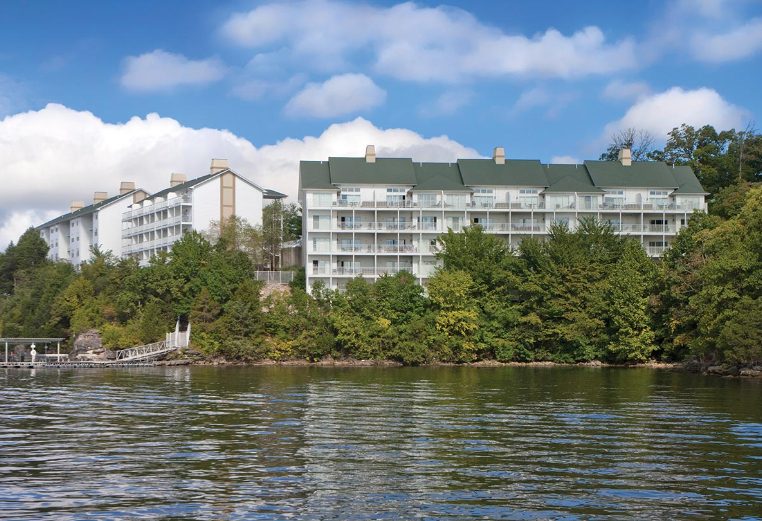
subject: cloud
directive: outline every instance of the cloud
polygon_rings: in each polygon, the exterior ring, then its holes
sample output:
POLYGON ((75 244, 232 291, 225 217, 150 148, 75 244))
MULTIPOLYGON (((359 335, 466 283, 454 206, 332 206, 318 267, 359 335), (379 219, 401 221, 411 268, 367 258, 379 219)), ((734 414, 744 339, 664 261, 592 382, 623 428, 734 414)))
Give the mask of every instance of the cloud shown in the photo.
POLYGON ((322 83, 309 83, 289 101, 285 108, 286 114, 296 117, 305 116, 321 118, 327 118, 355 113, 369 110, 382 104, 386 98, 386 92, 375 84, 372 79, 362 74, 344 74, 334 76, 322 83))
POLYGON ((0 212, 0 251, 4 251, 7 246, 10 242, 17 242, 21 235, 30 227, 35 226, 52 219, 56 217, 59 213, 54 211, 36 210, 23 210, 11 212, 5 215, 0 212))
POLYGON ((742 127, 748 116, 747 111, 723 99, 715 90, 708 88, 701 88, 693 90, 685 90, 679 87, 674 87, 669 90, 641 98, 629 108, 622 118, 605 126, 604 135, 609 136, 617 131, 629 128, 647 131, 658 139, 664 139, 670 130, 684 123, 694 126, 712 125, 719 130, 742 127))
POLYGON ((700 61, 716 63, 739 60, 749 57, 762 50, 762 18, 754 18, 746 23, 738 26, 727 32, 716 34, 696 33, 691 40, 692 48, 694 57, 700 61))
POLYGON ((30 224, 40 224, 52 216, 65 212, 72 200, 92 200, 93 191, 106 191, 115 195, 121 180, 130 180, 152 193, 168 186, 170 172, 184 172, 190 179, 207 173, 211 157, 226 157, 234 170, 264 187, 275 189, 297 198, 299 160, 324 160, 331 156, 362 156, 367 144, 375 144, 379 157, 411 157, 419 161, 453 161, 460 157, 478 157, 478 153, 444 136, 426 138, 408 129, 381 129, 362 118, 330 126, 318 136, 291 138, 258 148, 249 141, 226 130, 187 127, 173 119, 149 113, 145 118, 135 117, 124 123, 108 123, 89 112, 74 110, 61 105, 51 104, 40 110, 16 114, 0 120, 0 162, 3 166, 3 188, 0 192, 0 207, 5 213, 0 218, 0 248, 17 237, 30 224))
POLYGON ((201 60, 191 60, 180 54, 175 54, 158 49, 151 52, 136 56, 127 57, 124 62, 124 70, 120 80, 122 86, 128 90, 145 92, 152 91, 166 91, 178 86, 189 85, 205 85, 219 80, 227 73, 226 68, 219 59, 213 58, 201 60))
POLYGON ((554 93, 543 87, 536 87, 522 92, 510 110, 510 115, 515 116, 529 110, 541 108, 545 108, 544 114, 546 118, 551 119, 557 117, 564 108, 577 98, 577 94, 573 92, 568 92, 554 93))
POLYGON ((369 62, 373 70, 401 80, 448 82, 509 76, 550 77, 570 78, 609 73, 637 68, 640 62, 636 55, 635 44, 630 38, 609 43, 599 27, 589 26, 567 35, 552 28, 533 35, 511 34, 483 23, 465 10, 446 6, 426 7, 410 2, 384 7, 329 0, 303 0, 289 3, 266 3, 248 11, 232 14, 221 28, 222 35, 236 45, 259 50, 289 50, 291 60, 320 71, 338 71, 348 69, 352 63, 369 62))
POLYGON ((613 80, 607 84, 603 91, 603 96, 606 98, 616 100, 636 100, 649 94, 652 91, 647 83, 634 81, 630 82, 619 80, 613 80))
POLYGON ((578 158, 568 155, 562 155, 558 156, 553 156, 550 161, 550 164, 579 164, 582 162, 578 158))
POLYGON ((419 111, 419 114, 425 117, 448 116, 456 113, 462 108, 470 103, 473 97, 473 93, 465 90, 454 90, 445 92, 429 103, 424 104, 419 111))

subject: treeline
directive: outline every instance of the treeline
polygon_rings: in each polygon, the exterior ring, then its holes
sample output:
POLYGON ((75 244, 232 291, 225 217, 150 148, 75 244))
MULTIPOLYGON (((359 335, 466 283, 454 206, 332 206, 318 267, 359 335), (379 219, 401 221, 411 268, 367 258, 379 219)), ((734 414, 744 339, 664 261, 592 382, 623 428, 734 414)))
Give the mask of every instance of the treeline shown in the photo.
POLYGON ((205 356, 232 360, 349 358, 399 361, 406 364, 487 360, 579 362, 595 360, 624 363, 658 360, 678 361, 692 358, 738 364, 762 362, 762 188, 749 188, 737 212, 728 219, 696 213, 661 263, 649 259, 637 241, 614 234, 607 224, 587 220, 573 232, 558 224, 546 240, 526 239, 517 252, 509 251, 502 240, 475 227, 439 238, 441 267, 429 281, 426 292, 409 273, 381 277, 376 283, 360 278, 350 280, 344 293, 317 286, 310 296, 303 290, 304 278, 298 276, 290 291, 261 296, 261 284, 252 279, 256 264, 240 246, 239 227, 222 230, 214 243, 193 232, 174 245, 171 254, 158 256, 146 267, 98 252, 76 272, 68 264, 46 261, 46 245, 31 228, 0 257, 0 336, 73 336, 92 327, 100 330, 107 347, 124 347, 161 339, 178 319, 193 323, 193 347, 205 356))

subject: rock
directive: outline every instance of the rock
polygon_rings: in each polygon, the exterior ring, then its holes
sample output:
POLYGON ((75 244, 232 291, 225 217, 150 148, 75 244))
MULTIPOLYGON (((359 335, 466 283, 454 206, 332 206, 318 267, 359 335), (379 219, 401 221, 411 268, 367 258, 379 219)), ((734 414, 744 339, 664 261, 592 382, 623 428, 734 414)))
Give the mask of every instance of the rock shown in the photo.
POLYGON ((709 366, 706 370, 707 373, 712 374, 723 375, 728 374, 727 368, 721 365, 716 365, 714 366, 709 366))
POLYGON ((758 370, 755 368, 744 368, 746 369, 741 369, 739 373, 739 376, 750 377, 757 377, 762 376, 762 370, 758 370))
POLYGON ((70 354, 70 360, 91 361, 98 361, 114 359, 116 355, 115 352, 103 347, 100 334, 97 330, 92 329, 79 334, 74 342, 74 346, 70 354))

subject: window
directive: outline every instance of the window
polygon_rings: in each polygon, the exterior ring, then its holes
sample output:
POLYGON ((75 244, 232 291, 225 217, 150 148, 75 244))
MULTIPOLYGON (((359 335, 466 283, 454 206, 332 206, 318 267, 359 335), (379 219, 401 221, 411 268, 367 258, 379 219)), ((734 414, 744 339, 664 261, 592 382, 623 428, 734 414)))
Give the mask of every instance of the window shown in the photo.
POLYGON ((466 194, 454 193, 446 194, 445 197, 447 206, 458 208, 466 208, 468 196, 466 194))
POLYGON ((521 207, 530 208, 534 208, 539 206, 539 190, 536 188, 523 188, 519 190, 519 195, 518 199, 521 207))
POLYGON ((485 207, 487 208, 494 207, 495 199, 494 190, 481 188, 482 189, 474 189, 474 207, 485 207))
POLYGON ((592 195, 583 195, 579 197, 579 204, 581 209, 595 209, 597 206, 597 197, 592 195))
POLYGON ((609 207, 618 208, 624 206, 625 201, 624 192, 623 190, 607 190, 604 196, 604 206, 609 207))
POLYGON ((386 193, 386 201, 389 206, 403 206, 406 198, 406 189, 402 188, 387 188, 386 193))
POLYGON ((668 205, 669 201, 668 197, 670 192, 667 190, 649 190, 649 201, 655 206, 660 207, 664 207, 668 205))
POLYGON ((418 203, 420 207, 436 207, 437 203, 437 199, 436 194, 430 193, 419 193, 418 196, 418 203))
POLYGON ((437 216, 423 216, 418 218, 419 226, 420 229, 425 230, 433 231, 437 229, 437 216))
POLYGON ((348 205, 352 206, 360 203, 360 188, 354 187, 346 187, 341 189, 339 200, 340 205, 348 205))

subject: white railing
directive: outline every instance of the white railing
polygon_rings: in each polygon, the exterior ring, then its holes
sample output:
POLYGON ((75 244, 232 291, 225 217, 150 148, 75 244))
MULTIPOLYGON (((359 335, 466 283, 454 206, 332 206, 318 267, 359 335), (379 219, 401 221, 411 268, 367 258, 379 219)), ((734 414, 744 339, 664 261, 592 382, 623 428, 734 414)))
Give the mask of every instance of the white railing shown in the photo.
POLYGON ((286 284, 293 281, 294 273, 293 271, 256 271, 254 277, 256 280, 274 284, 286 284))

